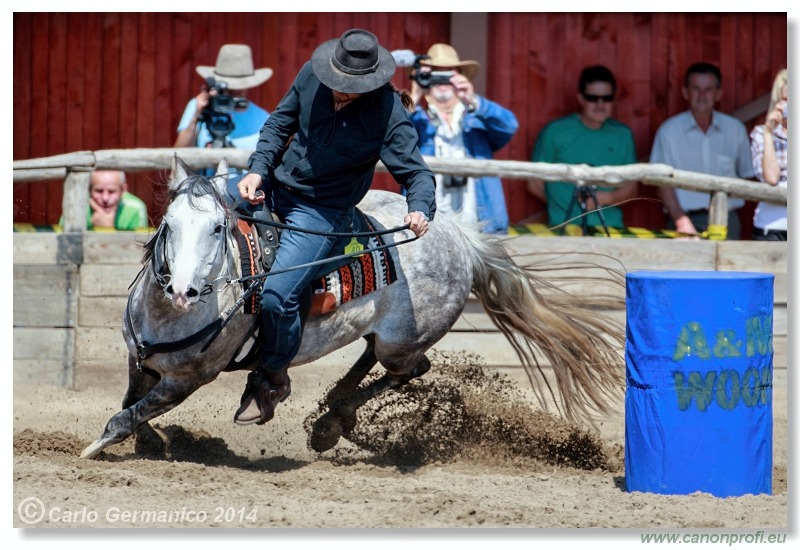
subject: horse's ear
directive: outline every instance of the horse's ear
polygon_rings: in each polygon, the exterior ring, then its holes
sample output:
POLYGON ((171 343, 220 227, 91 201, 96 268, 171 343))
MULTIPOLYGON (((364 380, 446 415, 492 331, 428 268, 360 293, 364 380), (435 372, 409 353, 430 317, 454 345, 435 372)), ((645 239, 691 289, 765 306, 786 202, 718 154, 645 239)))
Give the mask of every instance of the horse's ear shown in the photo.
POLYGON ((212 181, 222 196, 225 196, 227 192, 227 183, 229 175, 229 165, 226 158, 222 158, 218 165, 215 176, 212 181))
POLYGON ((188 167, 182 159, 180 159, 177 154, 173 155, 170 178, 168 184, 170 190, 176 191, 179 187, 188 177, 188 167))
POLYGON ((226 158, 222 158, 218 165, 216 173, 216 175, 221 176, 225 176, 227 175, 229 170, 229 166, 226 158))

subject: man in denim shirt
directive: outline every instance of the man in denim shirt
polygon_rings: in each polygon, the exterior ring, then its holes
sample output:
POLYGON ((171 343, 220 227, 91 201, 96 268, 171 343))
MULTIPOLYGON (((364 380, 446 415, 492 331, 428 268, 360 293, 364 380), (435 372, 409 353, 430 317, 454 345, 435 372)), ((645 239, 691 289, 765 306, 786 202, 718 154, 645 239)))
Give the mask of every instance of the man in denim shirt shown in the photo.
MULTIPOLYGON (((451 71, 455 73, 448 84, 439 84, 423 89, 416 80, 412 80, 412 95, 417 106, 410 116, 419 136, 419 148, 424 155, 446 158, 464 158, 491 159, 494 153, 508 143, 518 128, 517 120, 512 112, 475 93, 471 80, 480 68, 476 61, 461 61, 455 49, 446 44, 434 44, 428 51, 428 58, 421 61, 420 71, 451 71), (419 105, 424 95, 425 106, 419 105)), ((444 175, 437 175, 436 201, 439 212, 453 212, 464 222, 479 222, 485 233, 507 233, 509 221, 501 179, 497 177, 470 178, 444 175)))

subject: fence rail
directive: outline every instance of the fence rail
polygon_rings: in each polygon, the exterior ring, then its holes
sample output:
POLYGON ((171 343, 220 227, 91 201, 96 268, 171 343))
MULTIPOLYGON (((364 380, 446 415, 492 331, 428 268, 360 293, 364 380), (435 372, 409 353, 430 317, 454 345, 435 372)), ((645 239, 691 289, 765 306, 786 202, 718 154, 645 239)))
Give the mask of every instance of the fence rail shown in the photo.
MULTIPOLYGON (((439 173, 474 177, 491 175, 509 179, 541 179, 547 181, 567 181, 580 184, 616 187, 627 181, 640 181, 647 185, 664 186, 711 193, 710 220, 718 225, 727 225, 727 196, 733 196, 747 200, 762 201, 787 205, 787 190, 736 178, 728 178, 680 170, 667 165, 642 163, 628 165, 591 167, 587 165, 575 165, 499 160, 465 159, 448 159, 424 157, 432 171, 439 173)), ((175 153, 193 169, 214 167, 224 158, 234 168, 246 168, 251 151, 239 149, 163 148, 159 149, 124 149, 76 152, 43 158, 14 161, 14 184, 63 178, 65 182, 63 209, 65 232, 83 232, 85 228, 85 213, 88 206, 88 183, 90 172, 94 170, 114 169, 129 172, 169 169, 175 153)), ((376 170, 385 172, 385 168, 380 162, 376 170)))

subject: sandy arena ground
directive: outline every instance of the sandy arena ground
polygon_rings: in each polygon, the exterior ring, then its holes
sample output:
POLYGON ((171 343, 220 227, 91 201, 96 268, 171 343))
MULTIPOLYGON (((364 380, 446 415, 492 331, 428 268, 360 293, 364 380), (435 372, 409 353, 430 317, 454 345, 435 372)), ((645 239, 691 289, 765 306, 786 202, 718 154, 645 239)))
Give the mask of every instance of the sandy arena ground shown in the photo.
POLYGON ((224 373, 218 381, 201 389, 186 402, 153 423, 167 439, 167 457, 136 455, 132 440, 110 447, 95 461, 79 459, 79 452, 100 434, 108 418, 117 411, 127 385, 123 376, 76 390, 16 384, 13 393, 13 526, 24 528, 23 541, 51 544, 64 537, 66 529, 94 527, 269 527, 271 540, 300 533, 330 542, 345 533, 317 528, 400 528, 363 534, 390 537, 466 537, 465 542, 503 535, 527 545, 541 537, 575 536, 589 543, 611 536, 639 542, 639 532, 655 529, 692 529, 702 532, 724 532, 744 528, 786 532, 788 526, 786 369, 774 371, 774 437, 773 494, 722 499, 706 494, 675 496, 626 492, 623 467, 624 405, 593 430, 586 430, 536 409, 522 372, 480 369, 480 358, 437 353, 432 370, 400 399, 397 395, 368 410, 356 437, 369 451, 343 439, 333 450, 318 454, 309 449, 304 424, 329 386, 346 369, 314 364, 292 369, 293 395, 279 407, 276 419, 264 426, 238 427, 231 421, 246 379, 244 373, 224 373), (440 531, 414 531, 423 528, 445 528, 440 531), (515 528, 482 531, 473 528, 515 528))

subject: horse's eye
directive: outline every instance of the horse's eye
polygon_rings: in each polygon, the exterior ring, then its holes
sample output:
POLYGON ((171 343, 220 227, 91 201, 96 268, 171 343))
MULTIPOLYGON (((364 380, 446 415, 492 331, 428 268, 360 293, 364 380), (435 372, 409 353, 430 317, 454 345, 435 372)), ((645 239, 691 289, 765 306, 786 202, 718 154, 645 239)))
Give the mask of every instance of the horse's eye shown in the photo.
POLYGON ((223 225, 217 225, 214 230, 214 233, 217 234, 221 233, 223 231, 224 227, 223 225))

